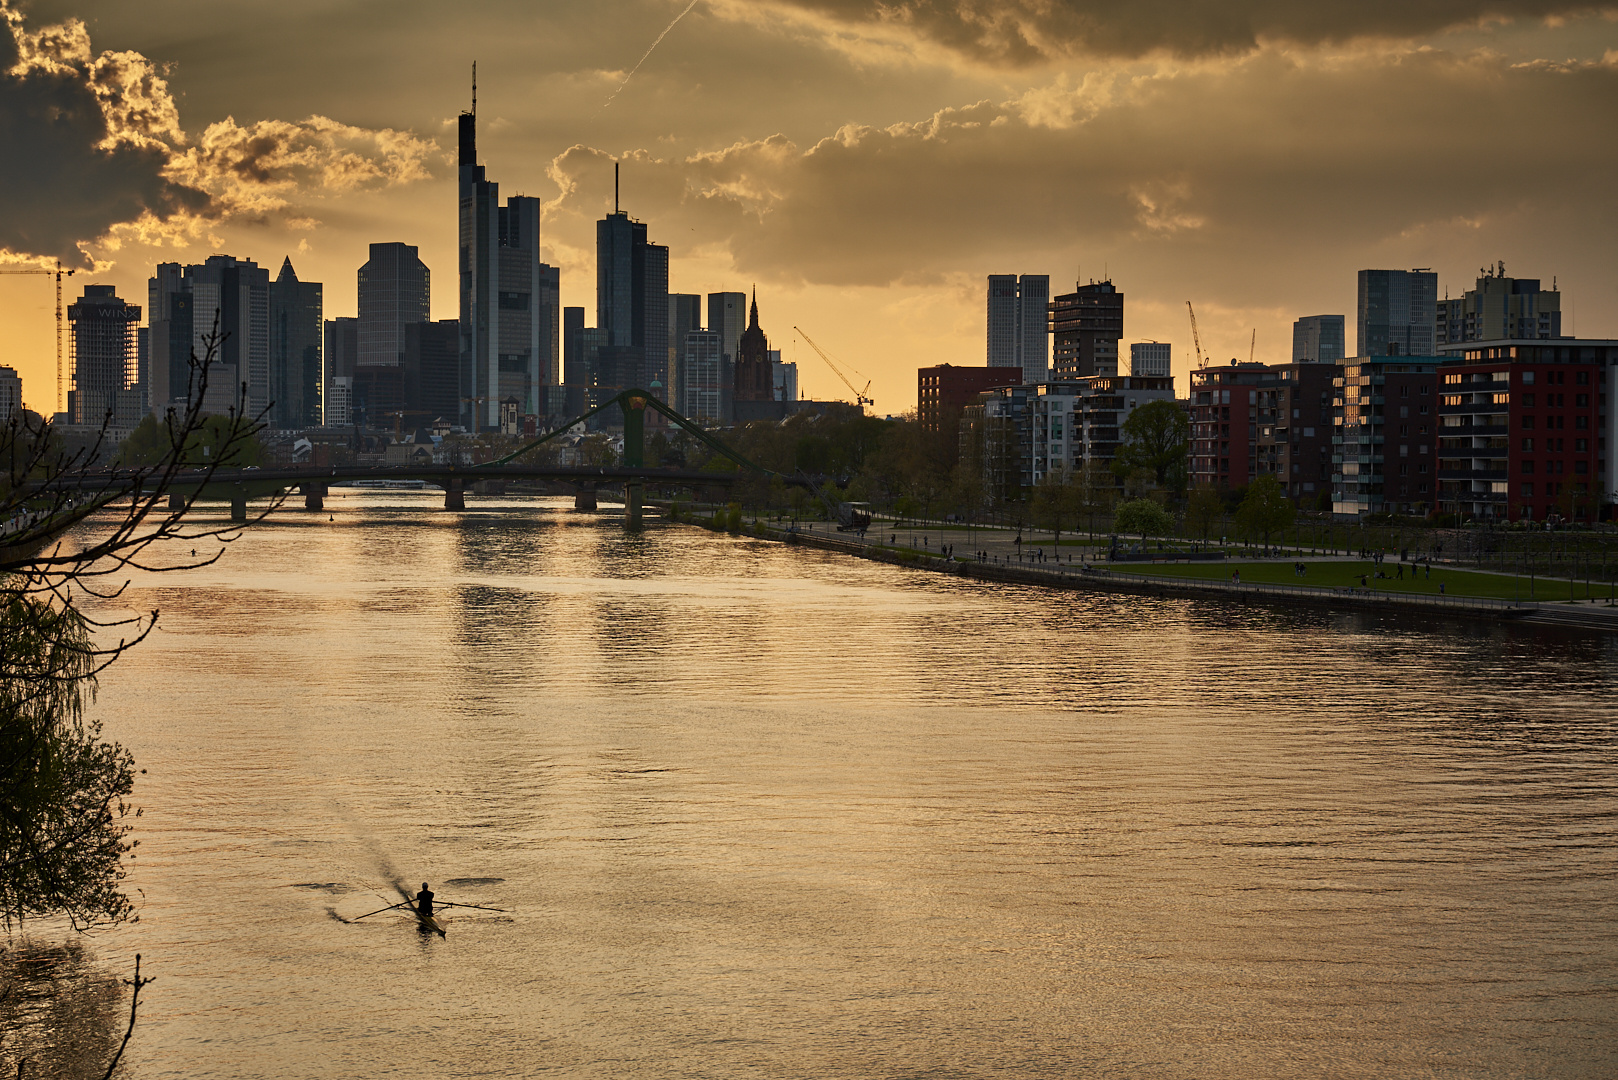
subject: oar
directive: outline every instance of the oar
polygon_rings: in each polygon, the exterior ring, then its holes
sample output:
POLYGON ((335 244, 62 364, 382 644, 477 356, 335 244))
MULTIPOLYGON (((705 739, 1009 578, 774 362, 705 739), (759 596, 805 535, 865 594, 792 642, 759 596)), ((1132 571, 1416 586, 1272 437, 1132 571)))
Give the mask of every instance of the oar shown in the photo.
POLYGON ((354 921, 368 917, 372 915, 399 908, 406 906, 408 901, 390 905, 382 909, 377 910, 358 917, 354 921))
POLYGON ((459 907, 472 908, 503 913, 507 913, 507 909, 501 909, 492 907, 462 903, 446 902, 434 901, 434 907, 459 907))

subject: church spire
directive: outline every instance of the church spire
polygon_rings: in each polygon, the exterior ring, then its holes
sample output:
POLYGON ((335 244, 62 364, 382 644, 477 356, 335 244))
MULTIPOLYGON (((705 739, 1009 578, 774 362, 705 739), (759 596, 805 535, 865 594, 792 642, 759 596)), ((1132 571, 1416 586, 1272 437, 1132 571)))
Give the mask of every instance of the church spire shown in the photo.
POLYGON ((750 312, 750 320, 749 327, 754 328, 758 327, 758 311, 756 297, 756 282, 753 286, 751 307, 750 312))

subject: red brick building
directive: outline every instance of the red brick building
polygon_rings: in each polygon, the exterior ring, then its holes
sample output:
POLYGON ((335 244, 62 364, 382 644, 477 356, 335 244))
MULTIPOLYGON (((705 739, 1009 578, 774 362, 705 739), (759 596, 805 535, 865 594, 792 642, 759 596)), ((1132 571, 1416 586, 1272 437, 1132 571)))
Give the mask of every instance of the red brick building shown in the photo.
POLYGON ((978 395, 985 391, 1022 384, 1022 368, 1010 366, 979 367, 973 366, 960 367, 944 364, 918 369, 918 420, 923 430, 938 432, 953 428, 958 422, 961 411, 968 405, 977 403, 978 395))
POLYGON ((1191 436, 1190 471, 1192 483, 1232 488, 1244 487, 1261 474, 1272 474, 1296 503, 1312 507, 1331 486, 1332 380, 1342 370, 1331 363, 1309 362, 1280 365, 1236 363, 1191 372, 1191 436))

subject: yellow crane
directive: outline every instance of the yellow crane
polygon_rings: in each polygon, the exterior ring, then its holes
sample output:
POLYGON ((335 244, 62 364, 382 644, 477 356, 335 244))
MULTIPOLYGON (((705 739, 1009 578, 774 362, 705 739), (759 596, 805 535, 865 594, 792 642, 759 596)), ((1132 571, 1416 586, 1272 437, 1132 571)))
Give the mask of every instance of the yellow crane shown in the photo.
MULTIPOLYGON (((794 325, 794 330, 803 338, 856 396, 856 403, 862 406, 867 404, 874 405, 874 400, 867 395, 871 384, 868 378, 863 390, 858 390, 829 355, 804 332, 798 327, 794 325)), ((856 370, 851 368, 857 377, 864 377, 856 370)))
POLYGON ((1198 369, 1205 368, 1206 364, 1205 358, 1201 348, 1196 318, 1191 302, 1187 300, 1187 305, 1190 316, 1191 327, 1198 369))
POLYGON ((57 412, 62 411, 65 407, 63 392, 64 375, 63 344, 64 317, 62 299, 62 276, 72 276, 76 271, 72 269, 64 270, 58 260, 55 269, 36 268, 20 269, 0 269, 0 274, 25 275, 49 275, 55 278, 56 357, 57 377, 57 412))

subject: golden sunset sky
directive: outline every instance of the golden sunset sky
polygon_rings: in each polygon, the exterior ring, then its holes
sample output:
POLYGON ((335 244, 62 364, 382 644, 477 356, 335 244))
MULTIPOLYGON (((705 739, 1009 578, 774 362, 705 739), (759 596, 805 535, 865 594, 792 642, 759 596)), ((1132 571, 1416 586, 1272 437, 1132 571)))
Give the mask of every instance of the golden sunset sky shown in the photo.
MULTIPOLYGON (((1254 328, 1259 360, 1287 360, 1296 316, 1354 312, 1357 269, 1433 267, 1443 295, 1465 292, 1485 263, 1562 289, 1565 334, 1618 337, 1618 8, 1545 0, 1375 0, 1327 5, 1264 0, 892 0, 704 0, 448 4, 423 2, 0 0, 0 261, 69 260, 84 269, 67 284, 108 283, 143 307, 153 264, 225 253, 325 283, 326 317, 356 314, 356 273, 371 241, 415 243, 432 272, 434 318, 456 316, 454 117, 469 104, 471 63, 479 63, 479 157, 502 192, 543 198, 546 259, 562 268, 563 303, 594 315, 594 221, 612 208, 612 160, 623 162, 623 206, 671 250, 672 292, 757 289, 764 330, 798 367, 804 396, 847 397, 847 391, 792 333, 794 323, 871 380, 878 413, 913 408, 918 365, 984 363, 985 275, 1048 272, 1055 292, 1107 273, 1126 295, 1125 339, 1172 341, 1180 392, 1193 361, 1185 301, 1195 302, 1205 349, 1218 361, 1246 357, 1254 328)), ((0 363, 19 368, 31 407, 54 408, 54 327, 49 279, 0 276, 0 363)))

